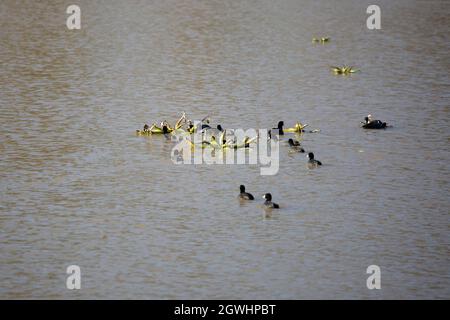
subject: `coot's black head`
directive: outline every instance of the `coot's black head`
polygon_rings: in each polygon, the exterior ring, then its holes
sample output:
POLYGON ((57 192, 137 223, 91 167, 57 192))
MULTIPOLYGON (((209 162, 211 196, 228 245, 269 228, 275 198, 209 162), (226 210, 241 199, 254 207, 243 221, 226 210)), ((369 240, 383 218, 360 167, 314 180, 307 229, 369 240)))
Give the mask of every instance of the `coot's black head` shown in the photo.
POLYGON ((314 154, 311 152, 309 153, 308 154, 308 158, 311 160, 315 159, 314 158, 314 154))
POLYGON ((240 192, 243 193, 245 192, 245 186, 244 185, 240 185, 240 192))
POLYGON ((369 117, 365 117, 364 119, 366 124, 367 123, 369 122, 369 117))
POLYGON ((144 130, 145 131, 149 129, 149 127, 146 123, 143 128, 144 130))
POLYGON ((168 128, 165 124, 162 129, 163 129, 163 133, 166 134, 168 133, 168 128))
POLYGON ((278 123, 278 127, 279 129, 283 128, 284 124, 284 122, 283 121, 279 121, 278 123))
POLYGON ((271 130, 268 130, 268 135, 269 139, 273 138, 271 136, 271 130))
POLYGON ((291 137, 289 140, 288 138, 288 142, 290 145, 294 144, 293 140, 291 137))
POLYGON ((267 201, 271 201, 272 199, 272 197, 270 193, 266 193, 263 197, 263 199, 265 199, 267 201))
POLYGON ((222 133, 223 129, 220 124, 218 125, 217 126, 217 130, 221 131, 222 133))

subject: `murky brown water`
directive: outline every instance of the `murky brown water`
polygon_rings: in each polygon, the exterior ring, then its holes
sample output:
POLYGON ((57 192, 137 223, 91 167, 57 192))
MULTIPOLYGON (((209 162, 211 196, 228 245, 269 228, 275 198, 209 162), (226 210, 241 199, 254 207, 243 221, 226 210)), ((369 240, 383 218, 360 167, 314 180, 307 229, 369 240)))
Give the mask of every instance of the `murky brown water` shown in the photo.
POLYGON ((0 298, 192 298, 288 298, 450 298, 449 174, 450 44, 448 35, 450 7, 449 1, 377 1, 382 11, 382 31, 370 31, 366 27, 368 1, 172 1, 78 1, 82 12, 82 30, 70 31, 65 27, 67 1, 0 1, 0 298), (226 128, 268 128, 282 119, 289 124, 299 119, 322 131, 317 134, 305 134, 303 145, 325 164, 318 170, 307 170, 304 156, 290 155, 282 145, 280 172, 275 176, 260 176, 258 166, 176 166, 168 159, 173 144, 160 137, 136 137, 133 131, 147 122, 176 119, 184 109, 190 118, 199 119, 208 114, 226 128), (257 196, 269 191, 284 208, 267 220, 256 203, 242 205, 235 199, 242 182, 257 196), (359 121, 369 113, 394 125, 387 131, 366 132, 359 128, 359 121), (66 266, 77 263, 82 269, 82 289, 76 292, 65 289, 66 266), (366 289, 366 267, 372 264, 381 266, 382 290, 366 289), (335 77, 327 66, 349 63, 363 71, 350 77, 335 77), (311 37, 326 35, 332 38, 328 46, 312 45, 311 37))

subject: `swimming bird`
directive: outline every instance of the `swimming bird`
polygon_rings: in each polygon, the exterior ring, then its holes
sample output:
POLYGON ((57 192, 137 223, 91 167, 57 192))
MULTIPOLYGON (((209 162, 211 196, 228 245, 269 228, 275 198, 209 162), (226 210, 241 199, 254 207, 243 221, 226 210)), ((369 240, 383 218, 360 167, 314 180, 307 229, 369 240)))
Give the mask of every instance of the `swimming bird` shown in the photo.
POLYGON ((245 191, 245 187, 244 185, 240 185, 240 191, 239 198, 243 200, 254 200, 254 199, 253 195, 245 191))
POLYGON ((279 135, 284 135, 284 131, 283 129, 284 123, 283 121, 279 121, 277 127, 278 128, 271 128, 274 129, 278 129, 279 133, 279 135))
POLYGON ((371 115, 369 115, 363 119, 366 121, 360 123, 362 123, 362 128, 367 129, 383 129, 387 127, 387 123, 379 120, 373 120, 371 119, 371 115))
POLYGON ((158 127, 154 124, 150 127, 149 131, 153 134, 167 134, 173 131, 173 127, 172 129, 166 120, 165 120, 160 123, 160 127, 158 127))
POLYGON ((309 160, 308 163, 308 167, 310 168, 314 168, 318 166, 320 166, 323 164, 319 161, 314 159, 314 154, 311 152, 309 152, 307 156, 309 160))
POLYGON ((294 141, 291 137, 288 141, 289 145, 292 147, 296 147, 300 146, 300 142, 296 140, 294 141))
POLYGON ((270 193, 266 193, 262 198, 266 200, 264 203, 264 206, 267 208, 272 208, 279 209, 279 205, 275 203, 272 202, 272 197, 270 193))
POLYGON ((304 153, 305 151, 301 146, 299 141, 295 140, 294 141, 291 137, 288 141, 289 146, 294 150, 298 151, 299 152, 304 153))
MULTIPOLYGON (((169 132, 169 126, 167 122, 165 121, 164 121, 161 123, 162 129, 163 134, 168 134, 169 132)), ((171 131, 173 131, 172 129, 171 131)))

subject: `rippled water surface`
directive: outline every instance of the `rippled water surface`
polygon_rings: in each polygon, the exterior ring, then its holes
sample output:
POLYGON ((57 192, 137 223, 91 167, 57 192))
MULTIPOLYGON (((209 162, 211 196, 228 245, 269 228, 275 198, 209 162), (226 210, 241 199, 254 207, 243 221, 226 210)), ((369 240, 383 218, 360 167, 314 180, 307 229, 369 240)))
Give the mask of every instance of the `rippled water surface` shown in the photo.
POLYGON ((449 1, 378 0, 382 13, 382 30, 372 31, 366 28, 368 1, 298 1, 292 0, 270 1, 78 1, 82 12, 82 30, 66 29, 67 1, 0 1, 0 298, 183 298, 292 299, 313 298, 450 298, 449 141, 450 78, 449 1), (147 122, 175 121, 184 110, 192 120, 208 115, 226 128, 271 128, 281 119, 289 126, 299 119, 322 132, 303 135, 303 145, 325 164, 319 170, 307 170, 305 155, 289 153, 284 141, 280 149, 280 171, 275 176, 260 176, 259 166, 231 165, 174 165, 169 158, 173 143, 159 136, 137 137, 133 132, 147 122), (393 125, 389 130, 368 132, 359 128, 359 121, 369 113, 393 125), (82 290, 69 291, 65 286, 67 265, 81 266, 82 290), (373 263, 381 267, 382 290, 368 290, 366 268, 373 263), (264 192, 271 192, 283 209, 266 218, 261 206, 264 192), (352 64, 362 71, 346 78, 332 75, 328 66, 352 64), (254 203, 240 204, 236 198, 241 183, 259 199, 254 203), (331 42, 325 46, 310 43, 313 36, 331 36, 331 42))

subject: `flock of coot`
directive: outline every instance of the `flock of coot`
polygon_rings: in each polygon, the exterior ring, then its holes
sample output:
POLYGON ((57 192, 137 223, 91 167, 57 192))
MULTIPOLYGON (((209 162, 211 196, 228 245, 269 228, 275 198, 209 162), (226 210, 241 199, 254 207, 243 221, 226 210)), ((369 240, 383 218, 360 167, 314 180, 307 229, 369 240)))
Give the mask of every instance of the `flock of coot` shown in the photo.
MULTIPOLYGON (((191 146, 204 148, 208 147, 224 149, 230 148, 234 149, 241 148, 249 148, 251 143, 256 141, 258 137, 251 138, 245 137, 241 143, 237 143, 236 138, 226 141, 226 131, 220 124, 215 128, 210 127, 209 117, 205 117, 196 126, 192 120, 187 120, 184 112, 183 114, 173 127, 166 121, 161 122, 160 126, 153 124, 152 126, 144 125, 143 130, 136 130, 137 135, 148 135, 161 134, 165 135, 182 133, 193 134, 197 132, 201 132, 205 138, 207 132, 213 132, 209 139, 203 139, 201 143, 195 144, 191 142, 191 146), (215 135, 221 135, 218 140, 215 135)), ((278 130, 278 136, 282 136, 286 133, 304 133, 307 126, 297 122, 294 127, 285 129, 283 121, 279 121, 277 127, 271 130, 278 130)), ((385 129, 388 123, 378 120, 373 120, 371 115, 367 115, 361 123, 361 127, 365 129, 385 129)), ((348 75, 359 71, 350 66, 337 67, 331 66, 333 72, 338 75, 348 75)), ((272 196, 269 192, 263 195, 264 200, 265 198, 264 207, 271 209, 277 209, 281 207, 272 201, 272 196)), ((312 169, 322 165, 320 161, 316 160, 313 152, 308 152, 307 155, 308 160, 307 164, 308 168, 312 169)), ((299 141, 289 138, 287 142, 292 151, 305 153, 305 149, 303 149, 299 141)), ((247 192, 244 185, 240 185, 240 190, 239 199, 246 201, 250 201, 255 199, 253 195, 247 192)), ((321 38, 313 38, 313 43, 320 43, 325 44, 331 40, 327 37, 321 38)), ((175 150, 174 155, 178 160, 182 160, 182 156, 178 150, 175 150)), ((268 129, 268 140, 272 139, 272 131, 268 129)), ((307 131, 312 133, 320 131, 318 129, 307 131)))

